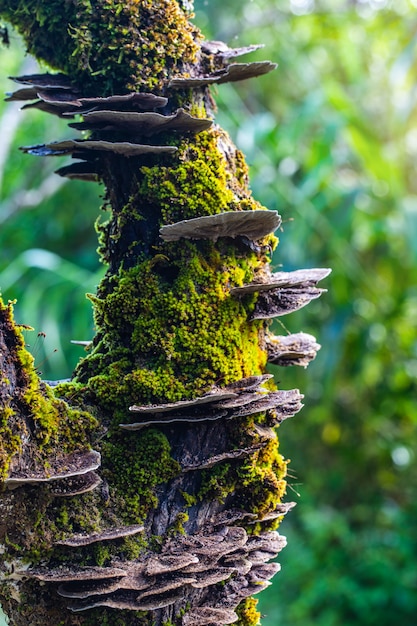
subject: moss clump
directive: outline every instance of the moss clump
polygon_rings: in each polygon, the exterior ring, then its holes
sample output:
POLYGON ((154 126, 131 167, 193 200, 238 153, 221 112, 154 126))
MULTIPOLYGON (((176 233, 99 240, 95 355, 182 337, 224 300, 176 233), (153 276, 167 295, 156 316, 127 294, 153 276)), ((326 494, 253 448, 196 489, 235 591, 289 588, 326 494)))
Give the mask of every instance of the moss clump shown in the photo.
MULTIPOLYGON (((278 453, 278 439, 274 439, 249 456, 243 461, 233 461, 221 463, 211 469, 202 471, 202 478, 200 487, 195 497, 199 501, 210 499, 215 499, 222 503, 229 502, 229 497, 233 495, 233 504, 248 513, 255 513, 260 519, 268 513, 274 511, 286 493, 286 483, 285 479, 288 462, 278 453)), ((229 434, 233 446, 237 448, 245 447, 253 444, 248 435, 250 420, 253 424, 253 418, 240 419, 236 418, 229 434)), ((275 521, 248 526, 248 532, 256 534, 263 530, 275 528, 278 524, 275 521)))
POLYGON ((235 624, 238 626, 258 626, 260 623, 261 613, 255 609, 258 603, 258 600, 254 598, 247 598, 240 604, 236 610, 236 612, 239 616, 239 620, 235 624))
POLYGON ((192 141, 186 140, 179 144, 175 164, 168 166, 141 167, 143 178, 139 191, 147 201, 155 205, 161 213, 161 223, 167 224, 181 220, 194 218, 198 216, 211 215, 229 210, 247 210, 264 208, 252 198, 248 186, 247 168, 242 153, 235 149, 232 160, 227 161, 219 146, 219 142, 228 141, 226 134, 219 129, 201 132, 192 141))
POLYGON ((161 93, 171 74, 179 74, 190 64, 196 62, 198 31, 188 23, 187 16, 175 0, 105 0, 64 2, 56 0, 0 0, 0 14, 18 30, 24 38, 29 52, 37 58, 47 62, 50 66, 68 74, 86 94, 106 95, 127 90, 151 90, 161 93))
POLYGON ((261 518, 268 513, 273 511, 281 501, 286 491, 286 483, 285 478, 287 471, 287 463, 278 450, 278 439, 273 439, 262 448, 249 457, 238 470, 238 478, 237 482, 240 499, 245 511, 256 513, 261 518))
POLYGON ((9 379, 2 375, 0 382, 1 405, 0 410, 0 480, 6 478, 13 457, 22 451, 24 440, 30 440, 38 464, 46 463, 47 455, 58 447, 60 453, 69 453, 85 446, 98 424, 97 420, 88 412, 71 407, 61 399, 56 398, 52 390, 40 380, 36 371, 32 355, 26 350, 21 327, 14 322, 12 302, 6 306, 0 298, 1 358, 2 370, 9 372, 9 379))
POLYGON ((239 258, 232 250, 222 254, 212 243, 194 244, 186 241, 179 249, 172 245, 165 248, 168 256, 172 250, 173 261, 167 267, 160 267, 152 259, 126 271, 122 270, 107 283, 104 297, 94 298, 95 316, 98 333, 96 345, 76 370, 76 381, 81 382, 97 404, 106 411, 111 411, 115 422, 126 421, 128 407, 133 404, 172 401, 194 396, 206 391, 214 384, 225 384, 262 370, 267 357, 258 344, 259 322, 248 322, 248 315, 253 305, 253 298, 248 298, 243 305, 239 299, 229 296, 229 287, 250 279, 256 259, 239 258))
POLYGON ((159 502, 154 490, 157 485, 168 481, 180 473, 180 465, 170 456, 170 445, 165 435, 154 429, 149 429, 142 433, 133 435, 118 434, 113 435, 112 439, 103 445, 102 454, 103 474, 111 486, 111 500, 117 501, 118 513, 126 523, 139 523, 143 521, 150 509, 155 508, 159 502))

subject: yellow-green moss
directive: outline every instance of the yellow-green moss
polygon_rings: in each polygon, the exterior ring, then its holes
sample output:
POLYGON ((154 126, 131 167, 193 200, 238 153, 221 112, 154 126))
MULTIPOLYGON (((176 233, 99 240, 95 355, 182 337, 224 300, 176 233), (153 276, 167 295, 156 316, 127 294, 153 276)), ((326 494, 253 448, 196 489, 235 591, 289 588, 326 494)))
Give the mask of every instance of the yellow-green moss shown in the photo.
MULTIPOLYGON (((4 344, 3 359, 8 359, 16 374, 16 383, 13 394, 1 394, 7 398, 0 408, 0 480, 6 478, 13 457, 22 450, 23 437, 27 438, 28 420, 31 420, 31 445, 35 444, 37 448, 37 462, 46 461, 48 453, 58 446, 60 453, 68 453, 86 445, 92 432, 97 428, 97 420, 86 411, 75 409, 62 400, 55 397, 53 390, 41 381, 36 371, 32 355, 26 350, 21 327, 13 321, 13 303, 5 305, 0 297, 0 322, 4 344)), ((3 390, 7 390, 10 381, 3 377, 0 382, 3 390)))
POLYGON ((260 623, 261 613, 255 609, 258 603, 258 600, 254 598, 247 598, 240 604, 236 610, 236 612, 239 616, 239 620, 235 624, 238 626, 258 626, 260 623))
POLYGON ((166 267, 160 267, 153 260, 143 262, 111 279, 112 287, 103 298, 94 298, 96 325, 99 331, 97 344, 76 370, 76 381, 83 384, 98 405, 106 411, 111 410, 115 424, 128 419, 128 407, 133 404, 178 400, 204 393, 214 384, 225 385, 235 380, 261 371, 266 361, 266 353, 259 348, 258 337, 260 322, 247 322, 255 298, 249 297, 243 303, 229 294, 230 287, 251 279, 256 258, 239 257, 230 248, 223 254, 210 241, 199 244, 184 242, 179 248, 170 243, 166 250, 169 279, 165 276, 166 267))
POLYGON ((64 2, 56 0, 0 0, 0 14, 23 35, 29 52, 53 67, 68 74, 84 92, 105 95, 111 93, 124 92, 128 89, 144 91, 151 90, 162 92, 171 74, 180 74, 188 65, 196 61, 198 30, 189 24, 186 14, 175 0, 97 0, 93 3, 89 0, 78 0, 74 2, 64 2))
POLYGON ((248 188, 248 170, 241 151, 235 150, 233 157, 228 162, 219 148, 219 142, 230 142, 225 132, 218 129, 211 129, 197 135, 193 140, 179 141, 178 152, 172 165, 168 166, 141 167, 143 178, 140 188, 140 192, 148 203, 153 203, 161 213, 162 223, 170 223, 199 216, 210 215, 229 210, 253 210, 264 208, 252 198, 248 188))
POLYGON ((238 480, 237 482, 243 506, 246 511, 255 513, 261 518, 268 513, 272 512, 282 500, 286 490, 286 483, 285 478, 287 470, 287 463, 279 453, 278 448, 278 440, 274 439, 269 441, 265 446, 256 452, 247 459, 238 470, 238 480))

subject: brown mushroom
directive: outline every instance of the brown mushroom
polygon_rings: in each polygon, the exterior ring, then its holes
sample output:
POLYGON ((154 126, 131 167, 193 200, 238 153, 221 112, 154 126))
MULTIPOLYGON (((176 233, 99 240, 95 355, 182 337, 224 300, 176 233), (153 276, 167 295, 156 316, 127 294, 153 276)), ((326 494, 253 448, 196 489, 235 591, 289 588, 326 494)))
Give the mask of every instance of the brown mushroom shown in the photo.
POLYGON ((211 393, 189 400, 178 401, 173 403, 162 404, 154 405, 156 404, 138 406, 134 405, 129 408, 130 411, 141 414, 175 412, 180 412, 180 411, 215 402, 218 400, 226 400, 237 396, 237 394, 229 391, 224 392, 220 390, 217 392, 211 393))
POLYGON ((208 55, 213 55, 218 57, 227 58, 231 58, 244 55, 252 52, 264 47, 264 44, 260 44, 250 45, 245 47, 235 48, 229 48, 227 44, 221 41, 203 41, 201 44, 201 48, 202 52, 208 55))
POLYGON ((73 90, 73 86, 70 78, 66 75, 61 73, 53 74, 46 73, 44 74, 37 74, 14 77, 8 77, 15 82, 24 85, 30 85, 35 88, 46 89, 54 89, 73 90))
POLYGON ((290 287, 306 287, 315 286, 321 280, 327 277, 332 271, 327 268, 314 268, 310 269, 304 269, 291 272, 278 272, 271 274, 264 274, 261 279, 247 284, 240 287, 235 287, 230 290, 230 294, 238 296, 245 295, 251 293, 267 291, 273 291, 279 288, 284 289, 290 287))
POLYGON ((33 568, 26 571, 26 575, 31 578, 34 578, 43 582, 53 582, 53 583, 74 581, 78 582, 83 581, 94 581, 117 578, 125 577, 127 574, 125 570, 118 567, 110 567, 80 566, 67 565, 55 568, 51 568, 45 567, 33 568))
POLYGON ((163 554, 152 557, 146 562, 145 573, 150 576, 159 575, 169 572, 174 572, 192 564, 198 563, 199 561, 198 557, 190 552, 177 555, 169 554, 163 554))
POLYGON ((6 478, 4 482, 7 487, 12 489, 21 485, 27 485, 41 483, 47 483, 58 480, 71 478, 85 474, 96 469, 100 466, 101 460, 100 454, 93 450, 85 450, 72 453, 64 456, 58 459, 50 459, 50 466, 47 470, 43 468, 38 470, 34 469, 12 469, 11 474, 6 478))
POLYGON ((100 180, 100 176, 97 170, 98 165, 90 162, 85 161, 81 161, 62 167, 54 172, 60 176, 65 177, 71 179, 75 179, 94 182, 98 182, 100 180))
POLYGON ((92 471, 82 475, 52 482, 50 486, 50 490, 53 495, 57 497, 72 497, 76 495, 80 495, 94 490, 100 485, 102 481, 99 475, 96 472, 92 471))
POLYGON ((231 609, 205 606, 201 606, 190 610, 185 613, 182 618, 182 626, 216 626, 230 624, 238 621, 238 615, 231 609))

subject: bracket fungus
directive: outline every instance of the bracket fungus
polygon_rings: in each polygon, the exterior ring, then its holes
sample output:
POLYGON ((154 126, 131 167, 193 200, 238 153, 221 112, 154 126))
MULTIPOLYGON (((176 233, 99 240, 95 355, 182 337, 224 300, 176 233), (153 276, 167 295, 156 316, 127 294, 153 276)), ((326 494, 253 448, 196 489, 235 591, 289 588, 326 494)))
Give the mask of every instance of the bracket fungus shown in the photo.
POLYGON ((281 218, 276 211, 260 210, 254 211, 231 211, 219 213, 214 215, 198 217, 193 219, 180 221, 170 225, 164 225, 160 230, 160 234, 163 240, 169 242, 178 240, 182 237, 188 239, 209 239, 215 241, 220 237, 229 237, 234 238, 238 236, 246 237, 250 239, 257 240, 275 231, 281 225, 281 218))
POLYGON ((71 497, 87 493, 94 490, 101 485, 102 481, 101 477, 95 471, 90 471, 85 474, 55 481, 50 486, 50 493, 57 497, 71 497))
POLYGON ((202 74, 190 77, 175 77, 169 82, 169 87, 176 89, 193 88, 197 88, 213 84, 222 84, 230 82, 235 82, 263 75, 275 69, 278 65, 267 60, 260 62, 231 64, 227 67, 206 75, 202 74))
POLYGON ((104 152, 110 152, 124 156, 131 157, 145 154, 172 153, 178 149, 174 146, 163 146, 143 144, 139 144, 127 142, 113 142, 102 140, 86 140, 68 139, 70 140, 59 141, 45 144, 23 147, 20 149, 26 153, 38 156, 61 156, 67 154, 101 151, 104 152))
POLYGON ((322 347, 316 341, 315 337, 306 333, 301 332, 299 333, 280 336, 275 336, 271 334, 266 334, 266 344, 268 356, 268 362, 282 366, 296 365, 304 367, 307 367, 311 361, 315 359, 318 351, 322 347))
POLYGON ((4 481, 5 486, 13 490, 15 487, 40 483, 47 483, 69 479, 87 474, 92 471, 100 467, 101 461, 99 452, 92 450, 85 450, 66 455, 49 459, 48 468, 41 468, 37 470, 33 465, 26 467, 19 467, 19 459, 14 460, 9 476, 4 481))
POLYGON ((182 619, 182 626, 212 626, 222 624, 222 625, 231 624, 239 620, 237 615, 232 609, 202 606, 200 607, 186 612, 182 619))
POLYGON ((73 547, 85 546, 94 543, 113 540, 122 538, 132 536, 144 531, 144 525, 133 525, 129 526, 116 528, 114 527, 100 532, 88 534, 83 533, 75 535, 66 539, 55 542, 58 545, 73 547))
MULTIPOLYGON (((139 562, 127 562, 117 561, 105 567, 78 566, 51 568, 33 568, 26 571, 26 576, 45 582, 61 583, 59 595, 72 601, 67 605, 72 611, 77 612, 100 606, 125 608, 129 606, 135 610, 147 610, 167 607, 175 603, 187 587, 205 590, 205 597, 216 596, 219 582, 227 586, 237 575, 244 579, 243 593, 253 585, 263 586, 278 570, 279 566, 275 563, 265 567, 265 561, 275 557, 285 544, 285 540, 276 532, 266 532, 257 537, 249 537, 244 528, 224 526, 219 530, 207 527, 193 536, 180 536, 167 542, 160 555, 146 553, 139 562)), ((138 525, 95 534, 57 542, 62 546, 79 547, 94 542, 106 541, 142 531, 138 525)), ((239 603, 238 598, 231 610, 239 603)))
POLYGON ((219 41, 203 41, 201 45, 201 49, 203 53, 224 59, 227 59, 245 55, 255 51, 264 47, 264 44, 256 44, 238 48, 230 48, 225 42, 219 41))
POLYGON ((247 416, 266 411, 273 411, 274 422, 279 423, 285 419, 292 416, 302 408, 302 396, 298 390, 284 390, 271 392, 260 387, 271 375, 266 375, 238 380, 228 386, 191 400, 158 405, 129 406, 130 411, 144 416, 141 421, 132 423, 123 423, 119 425, 123 430, 134 431, 153 424, 164 424, 176 422, 189 422, 193 423, 247 416))
POLYGON ((305 306, 312 300, 321 296, 326 290, 314 287, 318 282, 329 275, 331 270, 327 268, 320 269, 298 270, 294 272, 278 272, 267 276, 264 280, 250 283, 231 289, 231 294, 238 297, 258 292, 258 298, 251 319, 267 319, 288 314, 305 306))
POLYGON ((153 112, 119 111, 113 110, 95 110, 83 113, 83 122, 70 123, 69 126, 78 130, 103 130, 107 131, 122 130, 133 134, 137 134, 143 136, 150 136, 159 133, 173 131, 184 133, 198 133, 208 129, 213 123, 212 119, 194 117, 181 108, 171 115, 163 115, 159 113, 153 112))

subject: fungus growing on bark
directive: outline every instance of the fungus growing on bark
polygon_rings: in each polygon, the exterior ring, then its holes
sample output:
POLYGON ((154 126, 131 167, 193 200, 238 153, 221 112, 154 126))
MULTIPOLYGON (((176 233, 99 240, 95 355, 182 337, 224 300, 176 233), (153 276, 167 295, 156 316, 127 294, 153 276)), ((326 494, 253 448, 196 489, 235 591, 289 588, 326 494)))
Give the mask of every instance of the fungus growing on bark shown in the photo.
POLYGON ((145 112, 110 110, 97 110, 84 113, 82 122, 70 123, 69 126, 78 130, 100 130, 110 131, 119 130, 147 137, 162 132, 167 132, 172 131, 186 133, 198 133, 208 129, 213 124, 212 120, 205 118, 196 118, 180 108, 173 115, 163 115, 159 113, 151 112, 145 112))
POLYGON ((85 474, 62 480, 54 481, 50 486, 50 492, 57 497, 71 497, 87 493, 96 489, 102 482, 100 477, 96 472, 92 471, 85 474))
POLYGON ((257 62, 242 64, 231 64, 227 67, 206 75, 198 75, 190 77, 175 77, 169 82, 169 87, 175 89, 194 88, 198 88, 212 84, 221 84, 243 80, 266 74, 275 69, 278 65, 267 60, 261 62, 257 62))
POLYGON ((201 44, 201 49, 203 53, 216 56, 225 59, 232 58, 245 55, 252 52, 264 47, 264 44, 256 44, 238 48, 230 48, 225 42, 219 41, 203 41, 201 44))
POLYGON ((168 242, 176 241, 183 237, 187 239, 210 239, 216 242, 219 237, 230 237, 234 238, 238 236, 246 237, 250 239, 257 240, 275 231, 281 225, 281 219, 277 211, 259 210, 255 211, 230 211, 208 216, 203 216, 188 220, 184 220, 170 225, 164 225, 160 230, 161 238, 168 242))
POLYGON ((162 96, 158 96, 152 93, 140 92, 133 92, 126 94, 103 97, 83 97, 65 75, 38 74, 18 77, 10 77, 13 81, 23 85, 31 85, 20 89, 15 92, 8 94, 7 101, 25 101, 40 98, 40 102, 35 102, 30 106, 41 108, 41 102, 49 105, 49 112, 61 115, 65 113, 72 116, 76 113, 82 114, 87 111, 104 109, 109 110, 150 110, 166 106, 168 99, 162 96))
POLYGON ((103 541, 108 541, 122 538, 132 536, 144 531, 144 525, 132 525, 118 528, 111 528, 98 533, 87 534, 83 533, 75 535, 66 539, 55 542, 58 545, 74 547, 84 546, 103 541))
POLYGON ((258 376, 240 380, 227 387, 192 400, 158 405, 130 406, 129 411, 148 416, 139 422, 119 424, 122 429, 130 431, 139 430, 144 427, 153 424, 164 424, 176 422, 189 422, 193 423, 247 416, 265 411, 274 410, 274 421, 278 423, 298 412, 302 407, 301 401, 302 397, 298 390, 293 390, 270 392, 259 387, 265 380, 265 376, 258 376))
POLYGON ((183 473, 197 470, 208 469, 226 460, 239 459, 248 456, 262 447, 262 444, 258 444, 253 446, 221 453, 194 463, 183 464, 182 469, 183 473))
POLYGON ((272 291, 276 289, 297 288, 311 287, 316 285, 319 281, 327 277, 332 271, 327 268, 313 268, 315 269, 298 270, 291 272, 277 272, 272 274, 266 273, 262 276, 262 280, 255 281, 239 287, 235 287, 230 290, 231 295, 240 296, 252 293, 261 293, 265 291, 272 291))
POLYGON ((69 455, 65 455, 58 458, 50 459, 48 469, 42 468, 37 470, 32 466, 23 468, 18 466, 18 460, 13 462, 15 467, 17 464, 16 470, 12 465, 12 470, 8 477, 3 481, 6 487, 13 489, 19 486, 41 483, 47 483, 64 479, 69 479, 86 474, 96 469, 100 466, 100 453, 93 450, 83 450, 85 451, 75 452, 69 455))
POLYGON ((81 161, 62 167, 55 171, 55 173, 63 177, 71 179, 75 179, 93 182, 97 182, 100 180, 99 167, 89 161, 81 161))
POLYGON ((306 333, 301 332, 299 333, 281 336, 276 336, 269 334, 266 335, 266 345, 268 356, 268 361, 276 365, 285 366, 296 365, 306 367, 315 358, 318 351, 321 347, 316 341, 315 337, 306 333))
POLYGON ((238 620, 238 616, 232 609, 211 607, 209 606, 201 606, 196 609, 191 610, 186 612, 182 618, 182 626, 208 626, 232 624, 238 620))
POLYGON ((168 146, 146 145, 127 142, 113 142, 101 140, 80 140, 74 139, 54 142, 47 144, 22 147, 21 150, 26 153, 38 156, 61 156, 66 154, 90 152, 100 151, 113 153, 128 157, 136 156, 145 154, 174 153, 178 149, 174 146, 168 146))
MULTIPOLYGON (((7 514, 5 530, 12 537, 6 550, 30 560, 39 559, 38 543, 45 547, 42 567, 30 567, 19 580, 27 605, 14 606, 7 591, 0 596, 19 626, 36 617, 36 626, 49 622, 71 624, 65 606, 76 613, 95 608, 85 620, 92 624, 110 623, 109 609, 126 610, 126 623, 137 618, 128 611, 145 611, 143 625, 182 622, 183 626, 229 624, 239 619, 235 611, 243 599, 263 589, 279 566, 264 564, 276 556, 286 541, 276 533, 262 532, 263 522, 284 516, 290 505, 280 505, 285 489, 286 461, 279 454, 274 426, 302 408, 299 390, 276 391, 265 372, 268 345, 276 343, 261 320, 297 308, 322 292, 314 286, 329 270, 270 273, 268 265, 275 239, 268 236, 282 224, 278 212, 265 210, 251 197, 244 158, 224 132, 212 127, 213 102, 207 86, 258 76, 276 68, 270 61, 227 65, 228 60, 255 50, 257 46, 233 49, 220 42, 204 42, 199 32, 188 23, 183 1, 107 3, 60 3, 63 19, 50 20, 52 0, 38 0, 35 10, 25 6, 24 16, 6 1, 3 10, 25 35, 32 50, 61 72, 15 78, 20 87, 10 98, 69 120, 79 113, 85 117, 71 126, 94 131, 87 140, 72 139, 23 148, 24 152, 46 156, 70 155, 83 161, 58 169, 59 175, 104 182, 109 219, 100 229, 102 258, 110 265, 93 299, 96 333, 90 350, 69 379, 49 388, 38 378, 7 308, 0 307, 0 362, 5 362, 7 378, 1 377, 2 424, 6 424, 0 443, 6 460, 1 470, 9 485, 49 483, 47 488, 2 493, 1 507, 7 514), (93 443, 103 455, 102 488, 79 499, 75 497, 99 486, 99 455, 86 449, 93 443), (30 519, 27 495, 35 492, 42 511, 30 519), (138 138, 163 132, 160 146, 135 143, 138 138), (140 421, 118 426, 130 408, 140 421), (75 468, 67 463, 73 453, 85 459, 75 468), (132 435, 123 431, 158 425, 132 435), (181 238, 203 240, 172 245, 181 238), (15 529, 15 511, 21 525, 15 529)), ((285 353, 279 352, 277 359, 289 358, 289 342, 285 353)))

